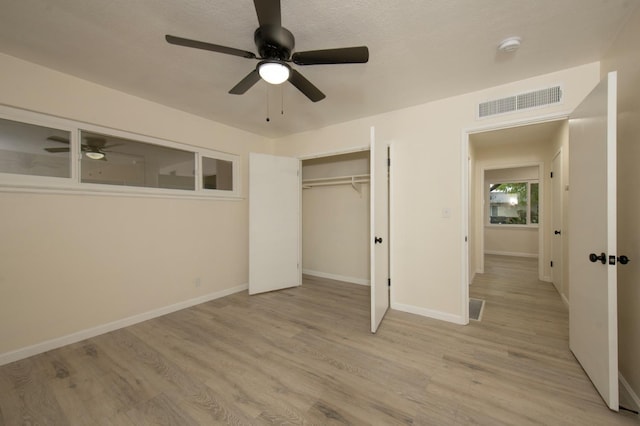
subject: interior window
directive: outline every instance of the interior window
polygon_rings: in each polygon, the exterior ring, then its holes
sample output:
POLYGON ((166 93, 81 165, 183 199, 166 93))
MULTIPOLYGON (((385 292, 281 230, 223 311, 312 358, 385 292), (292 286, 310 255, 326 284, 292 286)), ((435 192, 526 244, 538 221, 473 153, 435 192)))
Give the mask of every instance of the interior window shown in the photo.
POLYGON ((202 158, 202 180, 204 189, 222 190, 229 191, 233 191, 233 165, 232 161, 223 160, 204 156, 202 158))
POLYGON ((62 130, 8 120, 0 118, 0 173, 67 178, 71 177, 70 132, 62 130))
POLYGON ((90 132, 81 131, 81 182, 102 184, 185 190, 195 190, 195 153, 178 149, 90 132))

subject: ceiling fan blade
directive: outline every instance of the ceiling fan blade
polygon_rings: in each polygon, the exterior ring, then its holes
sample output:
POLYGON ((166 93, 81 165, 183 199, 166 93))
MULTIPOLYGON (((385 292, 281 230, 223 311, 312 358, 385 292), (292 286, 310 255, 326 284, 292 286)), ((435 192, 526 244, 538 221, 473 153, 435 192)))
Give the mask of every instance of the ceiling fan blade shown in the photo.
POLYGON ((251 52, 233 48, 200 41, 193 40, 169 35, 165 36, 167 42, 171 44, 205 50, 242 57, 251 59, 255 59, 256 55, 251 52))
POLYGON ((47 152, 54 153, 66 152, 70 152, 70 148, 66 147, 68 148, 44 148, 47 152))
POLYGON ((243 94, 260 80, 260 76, 257 69, 255 69, 251 72, 229 91, 230 94, 240 95, 243 94))
POLYGON ((331 49, 300 52, 293 53, 291 60, 298 65, 336 64, 355 63, 364 63, 368 62, 369 56, 369 52, 367 46, 361 46, 357 47, 354 47, 331 49))
POLYGON ((60 136, 56 136, 54 135, 46 138, 47 140, 56 142, 68 144, 70 143, 69 139, 60 136))
POLYGON ((270 25, 277 26, 281 26, 281 9, 280 0, 254 0, 254 3, 260 27, 261 26, 270 25))
POLYGON ((297 70, 291 69, 291 74, 289 78, 289 82, 293 85, 312 101, 317 102, 327 97, 315 86, 301 74, 297 70))

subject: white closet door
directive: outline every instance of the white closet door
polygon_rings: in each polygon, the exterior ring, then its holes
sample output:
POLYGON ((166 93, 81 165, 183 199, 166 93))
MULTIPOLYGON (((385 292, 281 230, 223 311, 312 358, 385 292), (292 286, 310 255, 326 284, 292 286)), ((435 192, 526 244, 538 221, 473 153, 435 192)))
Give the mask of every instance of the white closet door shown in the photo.
POLYGON ((370 170, 370 199, 371 205, 370 210, 371 232, 370 238, 371 250, 371 275, 370 279, 371 285, 371 329, 372 333, 376 332, 389 306, 389 288, 388 284, 389 274, 389 219, 388 214, 389 210, 388 191, 388 159, 387 144, 375 140, 375 129, 371 127, 370 170))
POLYGON ((301 190, 300 163, 299 159, 260 154, 250 153, 249 213, 249 294, 255 294, 301 285, 300 257, 301 249, 301 190))

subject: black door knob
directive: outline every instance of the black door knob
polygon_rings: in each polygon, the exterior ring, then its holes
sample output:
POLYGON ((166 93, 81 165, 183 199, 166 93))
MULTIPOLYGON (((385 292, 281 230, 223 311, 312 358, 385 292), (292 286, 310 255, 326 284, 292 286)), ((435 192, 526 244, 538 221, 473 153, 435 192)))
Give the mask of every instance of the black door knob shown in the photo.
POLYGON ((380 237, 374 237, 374 243, 382 243, 383 241, 384 240, 380 237))
POLYGON ((595 263, 595 262, 599 261, 603 264, 606 264, 606 255, 605 253, 601 253, 601 255, 599 256, 594 253, 592 253, 589 255, 589 259, 590 261, 595 263))
POLYGON ((619 263, 625 265, 630 262, 630 260, 627 256, 623 255, 621 257, 620 255, 617 259, 619 263))
POLYGON ((561 233, 561 231, 559 230, 555 230, 554 233, 556 235, 560 235, 561 233))

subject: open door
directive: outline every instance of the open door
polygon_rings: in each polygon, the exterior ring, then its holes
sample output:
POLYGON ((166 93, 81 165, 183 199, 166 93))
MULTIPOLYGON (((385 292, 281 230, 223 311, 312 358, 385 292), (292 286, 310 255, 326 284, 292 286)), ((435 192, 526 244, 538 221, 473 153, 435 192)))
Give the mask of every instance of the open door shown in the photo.
POLYGON ((370 200, 371 204, 370 211, 371 233, 371 272, 370 276, 371 306, 371 328, 372 334, 376 332, 389 306, 389 234, 388 169, 388 144, 375 140, 375 130, 372 126, 371 131, 370 164, 370 200))
POLYGON ((569 162, 570 166, 569 218, 570 328, 570 348, 610 409, 618 411, 618 372, 616 218, 616 86, 617 76, 615 72, 609 74, 587 97, 570 116, 569 162))
POLYGON ((249 159, 249 276, 249 294, 255 294, 301 285, 300 257, 301 237, 301 188, 300 163, 299 159, 252 153, 249 159))

